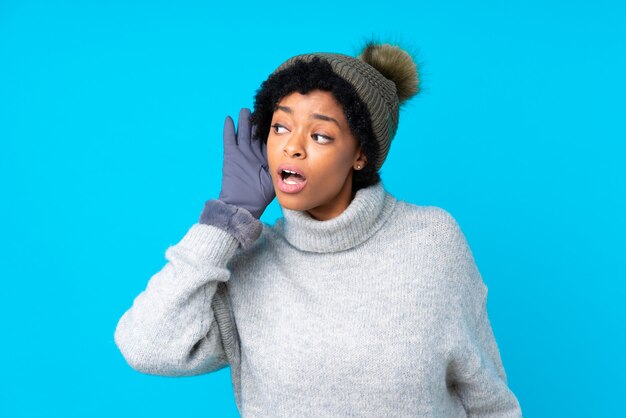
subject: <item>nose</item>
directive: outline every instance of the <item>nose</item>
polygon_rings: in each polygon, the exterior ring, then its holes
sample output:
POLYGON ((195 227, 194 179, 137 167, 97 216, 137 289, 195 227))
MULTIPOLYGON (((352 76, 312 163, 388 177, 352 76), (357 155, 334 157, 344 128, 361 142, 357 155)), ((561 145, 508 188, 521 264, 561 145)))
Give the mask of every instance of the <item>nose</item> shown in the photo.
POLYGON ((288 139, 284 147, 283 151, 285 155, 290 157, 297 158, 304 158, 306 155, 304 147, 303 135, 299 133, 293 132, 288 139))

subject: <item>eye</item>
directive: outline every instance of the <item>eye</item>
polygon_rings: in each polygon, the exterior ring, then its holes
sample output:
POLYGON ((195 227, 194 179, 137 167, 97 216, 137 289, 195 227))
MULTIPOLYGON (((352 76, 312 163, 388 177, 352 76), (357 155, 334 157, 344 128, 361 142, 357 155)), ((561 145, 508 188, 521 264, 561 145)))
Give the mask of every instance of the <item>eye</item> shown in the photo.
POLYGON ((322 134, 313 134, 312 137, 315 141, 321 144, 326 144, 332 142, 333 138, 330 137, 322 134))
POLYGON ((280 134, 288 132, 287 128, 277 123, 276 123, 271 126, 276 134, 280 134))

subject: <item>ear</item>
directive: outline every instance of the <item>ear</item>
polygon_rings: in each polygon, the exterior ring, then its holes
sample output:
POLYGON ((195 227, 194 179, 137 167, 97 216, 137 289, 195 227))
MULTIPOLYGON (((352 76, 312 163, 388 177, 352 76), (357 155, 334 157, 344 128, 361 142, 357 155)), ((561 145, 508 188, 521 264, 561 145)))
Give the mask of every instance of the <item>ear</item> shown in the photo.
POLYGON ((362 170, 367 164, 367 158, 364 152, 363 151, 361 146, 359 146, 357 153, 353 162, 353 168, 357 170, 362 170), (356 168, 359 167, 361 168, 356 168))

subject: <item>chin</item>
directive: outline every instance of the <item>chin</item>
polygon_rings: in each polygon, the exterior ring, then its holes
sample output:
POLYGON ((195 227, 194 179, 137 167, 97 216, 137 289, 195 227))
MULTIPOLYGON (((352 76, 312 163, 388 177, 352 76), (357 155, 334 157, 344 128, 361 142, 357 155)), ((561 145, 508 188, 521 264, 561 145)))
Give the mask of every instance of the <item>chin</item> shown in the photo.
POLYGON ((305 211, 313 207, 304 200, 306 200, 296 195, 284 196, 286 195, 277 194, 277 199, 281 207, 292 210, 305 211))

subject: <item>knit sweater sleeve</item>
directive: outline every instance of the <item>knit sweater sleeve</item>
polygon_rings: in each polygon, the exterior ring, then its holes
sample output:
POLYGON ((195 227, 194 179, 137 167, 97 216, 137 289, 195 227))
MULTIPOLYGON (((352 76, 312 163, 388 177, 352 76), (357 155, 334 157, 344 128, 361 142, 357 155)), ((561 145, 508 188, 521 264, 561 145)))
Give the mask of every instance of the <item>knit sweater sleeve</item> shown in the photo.
POLYGON ((164 267, 150 278, 146 288, 134 300, 132 305, 119 320, 114 335, 115 342, 129 365, 138 371, 149 374, 169 376, 195 375, 221 369, 229 364, 230 354, 239 350, 232 345, 237 344, 225 283, 231 276, 226 264, 241 246, 248 246, 258 237, 262 228, 260 222, 247 212, 228 207, 216 201, 206 203, 199 223, 193 225, 179 242, 166 250, 165 255, 167 262, 164 267))
POLYGON ((449 254, 453 254, 450 274, 459 284, 456 296, 459 318, 456 330, 457 339, 449 367, 449 379, 457 392, 469 417, 516 418, 521 417, 521 410, 517 398, 508 386, 507 378, 487 311, 487 297, 488 289, 481 276, 467 241, 456 221, 448 214, 448 224, 450 243, 449 254))
POLYGON ((521 417, 521 409, 516 397, 508 386, 507 379, 498 348, 488 316, 485 296, 478 314, 473 323, 468 324, 463 347, 457 354, 457 362, 463 362, 464 366, 459 368, 455 383, 456 390, 467 412, 469 418, 480 417, 517 418, 521 417))

